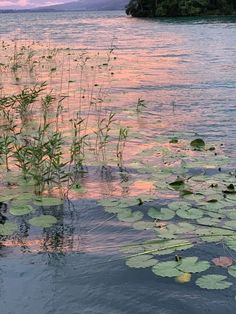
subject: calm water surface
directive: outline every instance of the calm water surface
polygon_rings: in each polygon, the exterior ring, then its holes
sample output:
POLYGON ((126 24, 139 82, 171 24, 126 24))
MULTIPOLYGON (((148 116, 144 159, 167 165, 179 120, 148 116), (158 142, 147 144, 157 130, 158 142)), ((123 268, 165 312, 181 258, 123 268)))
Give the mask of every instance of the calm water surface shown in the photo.
MULTIPOLYGON (((128 18, 121 12, 90 13, 10 14, 0 15, 0 36, 2 40, 40 41, 48 45, 105 52, 111 47, 115 47, 115 54, 117 58, 111 90, 112 100, 111 106, 118 108, 132 108, 140 97, 147 102, 147 116, 134 121, 136 131, 143 135, 144 139, 150 140, 156 136, 178 134, 182 132, 192 134, 197 133, 208 141, 223 142, 228 153, 235 157, 236 145, 236 18, 208 19, 167 19, 157 20, 128 18)), ((142 314, 235 313, 236 305, 234 298, 236 291, 210 292, 197 288, 194 284, 180 285, 173 280, 154 276, 150 270, 134 270, 127 267, 110 245, 134 241, 138 233, 127 224, 118 222, 96 205, 95 200, 75 200, 72 209, 68 203, 65 207, 60 232, 65 235, 62 252, 56 254, 53 249, 57 244, 55 232, 51 231, 38 236, 36 230, 32 239, 20 244, 7 246, 0 249, 0 314, 82 314, 86 313, 105 314, 138 313, 142 314), (99 224, 108 219, 104 225, 99 224)), ((196 251, 207 258, 213 254, 207 246, 196 251)), ((215 246, 213 256, 221 254, 222 249, 215 246)), ((129 124, 131 118, 122 114, 123 122, 129 124)), ((22 234, 27 231, 22 223, 22 234)))

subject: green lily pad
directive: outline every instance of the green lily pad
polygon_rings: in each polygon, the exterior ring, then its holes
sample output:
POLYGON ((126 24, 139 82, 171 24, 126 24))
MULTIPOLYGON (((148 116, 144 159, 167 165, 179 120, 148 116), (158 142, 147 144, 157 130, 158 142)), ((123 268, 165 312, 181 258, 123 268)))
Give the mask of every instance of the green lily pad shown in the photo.
POLYGON ((155 208, 150 208, 148 211, 148 215, 152 218, 162 220, 168 220, 172 219, 175 215, 175 212, 168 208, 161 208, 160 210, 155 208))
POLYGON ((206 270, 210 267, 210 263, 207 261, 198 261, 198 257, 188 257, 181 259, 180 264, 178 267, 178 269, 185 273, 197 273, 202 272, 206 270))
POLYGON ((10 208, 10 213, 15 216, 21 216, 26 215, 34 211, 35 211, 33 207, 29 205, 23 205, 21 206, 15 206, 10 208))
POLYGON ((224 244, 225 243, 228 247, 229 248, 234 251, 236 251, 236 236, 231 236, 233 237, 229 237, 225 240, 224 244))
POLYGON ((195 226, 185 222, 181 222, 176 224, 173 223, 166 226, 162 228, 156 228, 155 231, 158 236, 165 239, 175 239, 177 235, 182 234, 192 233, 195 229, 195 226))
POLYGON ((38 217, 35 217, 29 220, 29 223, 32 225, 37 227, 48 228, 57 223, 57 219, 53 216, 49 215, 42 215, 38 217))
POLYGON ((227 217, 231 219, 235 219, 236 221, 236 209, 232 210, 225 210, 224 212, 227 217))
POLYGON ((110 207, 117 206, 119 201, 119 199, 115 198, 110 199, 110 198, 107 199, 99 200, 98 203, 99 204, 105 207, 110 207))
POLYGON ((203 241, 208 242, 217 242, 223 240, 224 238, 228 240, 229 236, 233 236, 235 232, 221 228, 214 227, 210 227, 208 228, 202 228, 197 230, 196 233, 196 234, 200 236, 203 241))
POLYGON ((184 180, 180 179, 177 179, 173 182, 169 183, 169 186, 173 189, 178 191, 184 189, 185 185, 185 184, 184 180))
POLYGON ((133 228, 137 230, 144 230, 153 229, 154 225, 154 223, 152 222, 140 221, 138 221, 133 224, 133 228))
POLYGON ((198 225, 199 224, 211 226, 215 226, 218 225, 221 220, 221 219, 206 217, 204 217, 197 220, 198 225))
POLYGON ((202 139, 198 138, 199 139, 196 139, 192 141, 191 140, 190 146, 195 150, 201 150, 205 148, 205 143, 202 139))
POLYGON ((153 266, 152 270, 155 275, 163 277, 174 277, 179 276, 183 274, 183 272, 178 269, 179 262, 173 261, 168 261, 166 262, 160 262, 153 266))
POLYGON ((192 206, 188 203, 183 201, 178 201, 170 203, 169 202, 168 206, 171 210, 175 210, 176 211, 180 209, 187 209, 191 207, 192 206))
POLYGON ((203 288, 211 290, 222 290, 230 287, 233 284, 230 282, 226 281, 227 277, 222 275, 204 275, 196 280, 196 285, 197 285, 201 288, 203 288))
POLYGON ((130 209, 122 207, 121 208, 117 206, 115 207, 111 206, 107 207, 104 207, 104 210, 109 213, 118 214, 119 212, 123 212, 130 209))
POLYGON ((157 264, 158 260, 153 258, 153 256, 151 255, 141 255, 133 257, 132 257, 128 259, 127 258, 126 265, 132 268, 145 268, 153 266, 156 264, 157 264))
POLYGON ((4 195, 6 196, 1 195, 0 198, 0 202, 5 203, 5 202, 9 202, 10 201, 16 197, 16 195, 4 195))
POLYGON ((143 218, 143 213, 140 211, 133 211, 133 212, 129 209, 122 211, 118 213, 117 218, 121 221, 128 222, 132 223, 140 220, 143 218))
POLYGON ((80 193, 86 193, 87 191, 87 189, 86 188, 79 185, 80 184, 75 184, 72 188, 73 191, 80 193))
POLYGON ((16 224, 8 222, 4 223, 6 224, 0 224, 0 235, 3 236, 9 236, 15 233, 16 232, 18 228, 16 224))
POLYGON ((234 265, 228 268, 228 273, 234 277, 236 278, 236 265, 234 265))
POLYGON ((48 197, 40 197, 42 198, 37 198, 34 202, 35 205, 40 206, 47 207, 54 206, 58 206, 63 204, 63 200, 59 199, 60 198, 48 197))
POLYGON ((203 211, 197 208, 189 208, 187 209, 180 209, 177 211, 177 215, 182 218, 185 219, 198 219, 202 217, 203 215, 203 211))
POLYGON ((234 230, 236 230, 236 220, 230 220, 232 221, 227 221, 225 222, 225 226, 230 228, 234 230))

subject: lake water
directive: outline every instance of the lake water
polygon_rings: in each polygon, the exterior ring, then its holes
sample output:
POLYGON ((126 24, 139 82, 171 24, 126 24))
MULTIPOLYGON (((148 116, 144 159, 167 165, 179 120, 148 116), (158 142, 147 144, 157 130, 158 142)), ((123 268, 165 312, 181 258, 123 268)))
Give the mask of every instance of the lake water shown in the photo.
MULTIPOLYGON (((39 46, 71 48, 74 52, 85 49, 88 53, 105 55, 112 46, 114 58, 112 65, 112 77, 104 80, 105 87, 109 86, 109 100, 107 107, 116 110, 121 124, 130 128, 131 138, 127 144, 125 160, 129 166, 136 157, 136 153, 152 147, 157 138, 196 136, 204 138, 206 142, 224 144, 224 150, 232 159, 232 165, 235 170, 236 133, 236 18, 160 19, 161 20, 127 18, 123 12, 71 12, 63 13, 0 14, 0 39, 8 42, 13 39, 21 43, 34 42, 35 47, 39 46), (136 116, 135 109, 139 98, 146 102, 145 114, 136 116)), ((106 212, 96 203, 97 199, 110 197, 145 194, 154 189, 143 173, 137 182, 134 171, 130 174, 133 187, 128 190, 117 185, 117 181, 125 179, 115 172, 101 177, 92 169, 92 176, 87 175, 82 179, 88 191, 85 196, 66 203, 62 214, 56 213, 60 222, 58 228, 50 231, 33 229, 30 233, 24 221, 20 221, 20 233, 9 241, 0 242, 0 314, 111 314, 139 314, 236 313, 236 304, 234 298, 236 289, 213 291, 201 289, 192 282, 182 285, 169 278, 156 277, 149 269, 131 269, 126 266, 116 246, 148 238, 149 234, 135 230, 127 223, 118 221, 116 217, 106 212)), ((193 254, 201 256, 206 259, 227 254, 219 243, 193 247, 193 254)), ((1 75, 1 84, 10 90, 18 88, 18 84, 10 84, 10 77, 1 75)), ((76 87, 70 86, 67 90, 70 94, 72 106, 76 105, 76 87)), ((50 77, 50 88, 54 83, 60 85, 60 72, 58 76, 50 77)), ((72 70, 70 81, 77 79, 72 70)), ((165 199, 173 197, 165 193, 165 199)), ((150 158, 153 167, 155 159, 150 158)), ((220 272, 224 274, 224 268, 220 272)))

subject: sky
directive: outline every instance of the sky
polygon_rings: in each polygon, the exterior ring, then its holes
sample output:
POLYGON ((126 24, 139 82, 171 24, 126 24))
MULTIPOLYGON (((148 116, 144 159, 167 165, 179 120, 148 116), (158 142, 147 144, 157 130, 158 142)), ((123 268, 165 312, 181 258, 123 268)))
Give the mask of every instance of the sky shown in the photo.
POLYGON ((0 9, 22 9, 38 7, 50 5, 57 4, 65 3, 74 1, 76 0, 0 0, 0 9))

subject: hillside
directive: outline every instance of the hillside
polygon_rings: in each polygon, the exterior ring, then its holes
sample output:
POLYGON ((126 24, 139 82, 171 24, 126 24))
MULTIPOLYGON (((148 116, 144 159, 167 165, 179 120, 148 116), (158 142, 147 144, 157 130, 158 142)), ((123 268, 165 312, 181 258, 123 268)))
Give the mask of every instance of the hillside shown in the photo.
MULTIPOLYGON (((91 0, 81 0, 77 1, 71 2, 68 3, 50 6, 47 7, 47 10, 63 11, 66 10, 80 10, 78 11, 85 10, 90 10, 88 11, 95 10, 101 10, 99 11, 106 10, 124 10, 125 6, 127 5, 129 0, 95 0, 97 1, 91 0)), ((46 8, 38 8, 40 9, 35 9, 37 10, 41 10, 46 8)))

